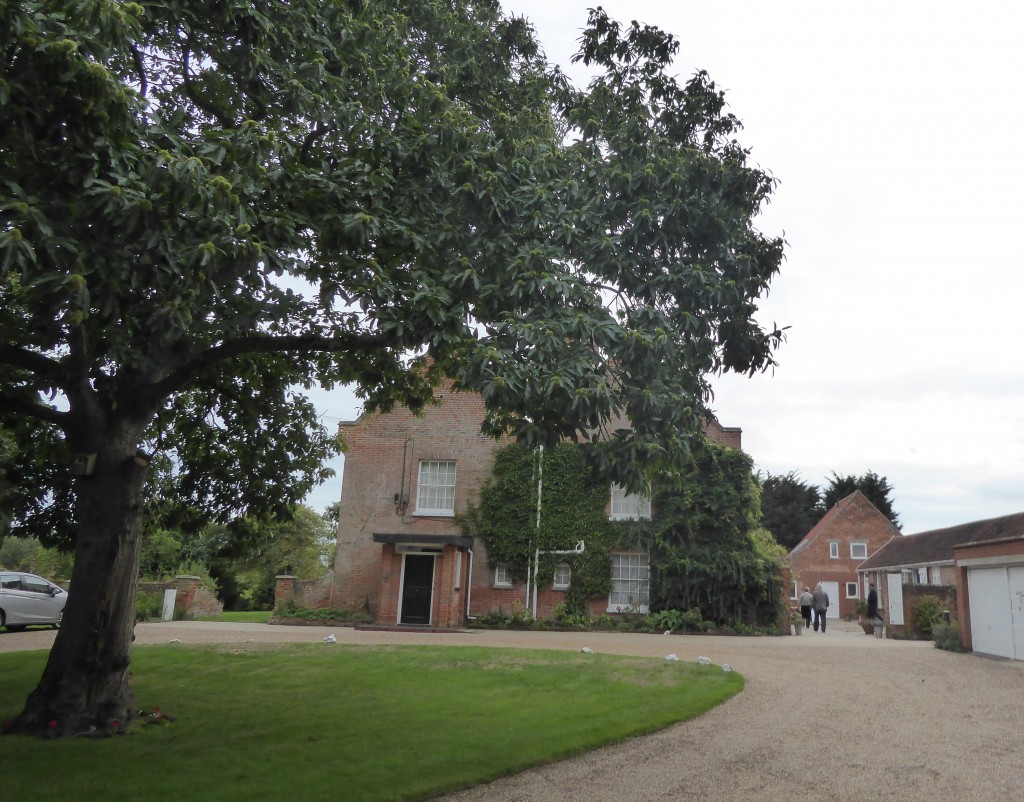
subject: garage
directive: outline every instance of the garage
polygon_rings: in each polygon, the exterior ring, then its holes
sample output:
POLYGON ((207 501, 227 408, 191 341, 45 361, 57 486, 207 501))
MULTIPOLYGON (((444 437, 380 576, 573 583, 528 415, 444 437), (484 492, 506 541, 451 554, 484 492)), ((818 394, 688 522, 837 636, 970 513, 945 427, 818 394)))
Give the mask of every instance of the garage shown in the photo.
POLYGON ((970 632, 973 651, 1011 659, 1024 660, 1024 565, 993 565, 990 560, 986 560, 987 564, 967 567, 966 575, 970 615, 970 632))

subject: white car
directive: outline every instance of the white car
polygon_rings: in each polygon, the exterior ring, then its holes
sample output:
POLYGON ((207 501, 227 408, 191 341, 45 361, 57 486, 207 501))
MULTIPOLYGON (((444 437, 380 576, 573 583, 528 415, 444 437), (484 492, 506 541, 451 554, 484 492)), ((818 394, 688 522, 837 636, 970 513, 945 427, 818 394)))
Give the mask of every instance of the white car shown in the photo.
POLYGON ((68 595, 65 590, 43 578, 29 573, 0 571, 0 626, 6 626, 8 632, 24 630, 27 625, 51 625, 55 628, 59 628, 68 595))

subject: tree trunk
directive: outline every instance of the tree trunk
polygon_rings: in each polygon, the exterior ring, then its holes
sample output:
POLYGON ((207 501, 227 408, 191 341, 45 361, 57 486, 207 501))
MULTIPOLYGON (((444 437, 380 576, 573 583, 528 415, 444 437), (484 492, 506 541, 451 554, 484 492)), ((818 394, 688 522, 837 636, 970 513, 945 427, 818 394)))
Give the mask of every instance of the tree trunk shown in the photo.
POLYGON ((140 499, 147 468, 146 461, 136 456, 136 438, 122 430, 119 437, 107 439, 99 450, 93 474, 78 480, 76 511, 79 529, 76 541, 76 558, 63 620, 39 684, 28 698, 24 709, 10 725, 11 732, 65 736, 88 731, 94 725, 100 732, 121 730, 136 714, 130 683, 130 651, 134 636, 134 617, 141 521, 140 499))

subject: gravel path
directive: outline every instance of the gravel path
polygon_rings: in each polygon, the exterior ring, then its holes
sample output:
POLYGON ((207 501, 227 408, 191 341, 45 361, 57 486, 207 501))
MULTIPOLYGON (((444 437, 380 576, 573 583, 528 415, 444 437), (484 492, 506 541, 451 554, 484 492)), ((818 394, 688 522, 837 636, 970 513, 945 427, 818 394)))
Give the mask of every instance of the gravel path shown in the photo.
MULTIPOLYGON (((342 643, 432 643, 578 650, 586 645, 598 652, 659 656, 674 652, 687 661, 704 654, 717 664, 728 662, 746 678, 745 691, 699 718, 650 735, 444 797, 447 802, 633 802, 653 800, 820 800, 824 802, 882 800, 959 802, 963 800, 1024 800, 1024 663, 942 652, 925 643, 875 639, 845 625, 833 625, 825 635, 806 631, 802 637, 766 638, 478 631, 441 634, 358 632, 351 629, 178 622, 137 626, 137 643, 283 642, 319 642, 330 632, 342 643)), ((53 641, 52 631, 0 634, 0 650, 46 648, 53 641)))

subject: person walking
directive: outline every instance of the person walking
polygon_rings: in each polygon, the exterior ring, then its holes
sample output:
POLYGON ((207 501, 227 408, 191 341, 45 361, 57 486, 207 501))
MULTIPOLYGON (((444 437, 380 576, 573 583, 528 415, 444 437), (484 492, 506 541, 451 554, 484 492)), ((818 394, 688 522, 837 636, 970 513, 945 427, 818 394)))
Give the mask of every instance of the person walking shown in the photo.
POLYGON ((819 623, 822 634, 826 631, 827 615, 827 611, 830 601, 827 592, 825 591, 821 582, 818 582, 812 596, 812 603, 814 614, 814 622, 813 627, 815 631, 819 631, 819 623))
POLYGON ((884 620, 879 609, 879 598, 874 582, 869 583, 869 591, 867 599, 867 616, 869 621, 876 629, 876 631, 884 625, 884 620))
POLYGON ((812 622, 812 614, 813 598, 808 586, 803 586, 803 592, 799 598, 799 604, 802 618, 804 622, 804 626, 809 629, 812 622))

